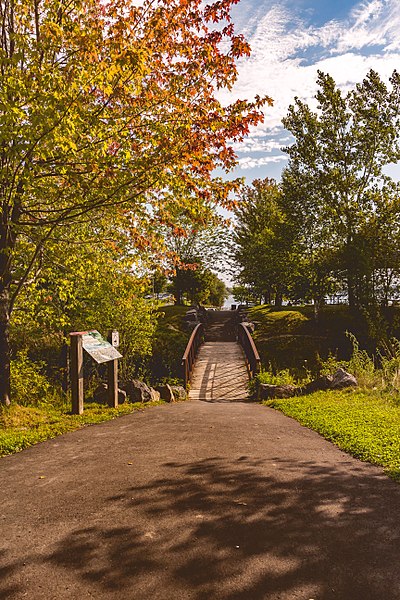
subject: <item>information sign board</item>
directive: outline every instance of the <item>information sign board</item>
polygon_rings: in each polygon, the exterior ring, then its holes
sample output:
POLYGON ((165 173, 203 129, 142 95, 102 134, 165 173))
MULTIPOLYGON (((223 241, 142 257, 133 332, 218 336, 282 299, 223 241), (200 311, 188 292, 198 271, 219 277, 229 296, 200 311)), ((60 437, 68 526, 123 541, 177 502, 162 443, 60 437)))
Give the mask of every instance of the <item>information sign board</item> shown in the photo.
POLYGON ((102 337, 99 331, 93 330, 86 332, 82 332, 82 342, 83 348, 98 364, 121 358, 122 356, 115 347, 102 337))

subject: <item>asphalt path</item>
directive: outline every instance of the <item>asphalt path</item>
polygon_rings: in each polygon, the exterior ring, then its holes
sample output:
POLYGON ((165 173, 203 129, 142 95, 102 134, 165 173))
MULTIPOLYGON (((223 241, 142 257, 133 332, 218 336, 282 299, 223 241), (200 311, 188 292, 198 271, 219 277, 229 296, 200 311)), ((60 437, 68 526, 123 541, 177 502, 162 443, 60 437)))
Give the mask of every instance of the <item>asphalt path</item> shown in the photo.
POLYGON ((314 433, 274 410, 250 403, 194 401, 161 406, 67 434, 0 460, 0 600, 41 599, 224 600, 348 600, 400 600, 400 486, 383 475, 380 469, 351 458, 314 433))

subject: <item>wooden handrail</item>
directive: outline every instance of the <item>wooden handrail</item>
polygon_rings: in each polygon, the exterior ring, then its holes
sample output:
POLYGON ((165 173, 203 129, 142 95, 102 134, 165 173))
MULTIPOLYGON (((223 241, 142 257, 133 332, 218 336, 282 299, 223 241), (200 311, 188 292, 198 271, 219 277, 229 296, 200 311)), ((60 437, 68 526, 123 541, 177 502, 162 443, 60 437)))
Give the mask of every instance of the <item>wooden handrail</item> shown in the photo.
POLYGON ((199 346, 203 343, 204 339, 204 325, 200 322, 194 329, 189 340, 182 358, 182 367, 184 383, 185 389, 190 381, 199 346))
POLYGON ((246 360, 246 364, 249 374, 250 378, 254 378, 260 370, 261 360, 257 349, 253 339, 248 329, 245 324, 239 322, 238 327, 238 340, 242 347, 244 351, 246 360))

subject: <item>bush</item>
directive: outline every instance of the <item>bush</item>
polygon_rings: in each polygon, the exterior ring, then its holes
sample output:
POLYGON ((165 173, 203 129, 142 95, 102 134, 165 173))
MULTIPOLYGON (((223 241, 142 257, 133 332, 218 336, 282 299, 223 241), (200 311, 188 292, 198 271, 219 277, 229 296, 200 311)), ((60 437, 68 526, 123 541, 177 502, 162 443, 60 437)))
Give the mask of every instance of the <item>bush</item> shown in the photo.
POLYGON ((25 406, 38 404, 47 400, 51 394, 52 387, 47 379, 41 371, 44 367, 44 363, 34 362, 29 359, 26 351, 19 351, 17 355, 16 359, 11 361, 11 391, 13 400, 17 403, 25 406))

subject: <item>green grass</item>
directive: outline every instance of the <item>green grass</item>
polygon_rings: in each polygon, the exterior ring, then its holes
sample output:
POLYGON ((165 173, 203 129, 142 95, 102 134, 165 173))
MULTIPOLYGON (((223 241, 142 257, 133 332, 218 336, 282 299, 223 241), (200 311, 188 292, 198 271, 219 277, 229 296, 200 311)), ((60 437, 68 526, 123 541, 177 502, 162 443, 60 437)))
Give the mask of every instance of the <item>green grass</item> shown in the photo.
POLYGON ((275 372, 287 368, 292 369, 296 378, 300 378, 305 375, 307 371, 318 372, 321 366, 321 362, 327 359, 330 354, 337 355, 340 359, 349 360, 352 349, 350 341, 346 335, 346 331, 354 332, 364 348, 366 341, 366 332, 363 320, 354 316, 346 305, 332 305, 322 307, 318 321, 314 320, 314 306, 285 307, 279 308, 264 305, 254 307, 249 310, 249 320, 256 322, 254 337, 264 369, 271 369, 275 372))
POLYGON ((316 431, 342 449, 358 459, 382 466, 387 474, 396 480, 400 482, 400 407, 396 400, 373 391, 332 391, 330 392, 319 392, 304 397, 266 401, 262 403, 279 410, 286 415, 295 419, 305 426, 316 431))
POLYGON ((112 409, 99 404, 91 403, 86 406, 82 415, 74 415, 68 414, 67 406, 60 406, 56 407, 50 404, 43 404, 35 407, 15 405, 8 407, 0 407, 0 456, 12 454, 35 444, 57 436, 83 427, 87 425, 99 423, 155 405, 164 404, 163 401, 144 404, 140 403, 124 403, 116 409, 112 409))

